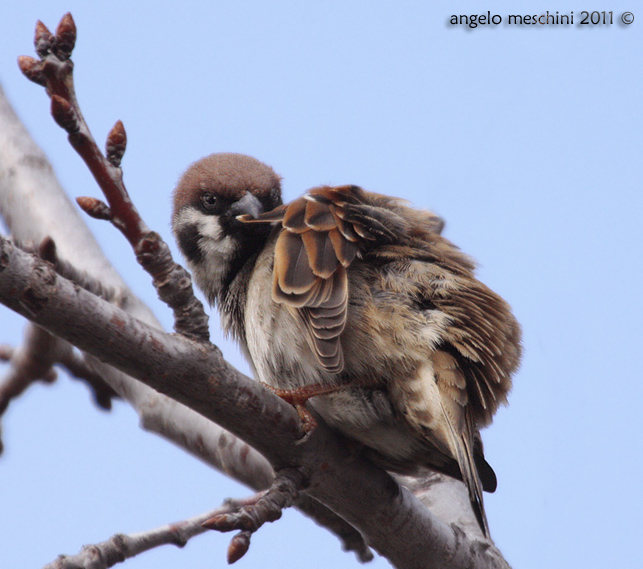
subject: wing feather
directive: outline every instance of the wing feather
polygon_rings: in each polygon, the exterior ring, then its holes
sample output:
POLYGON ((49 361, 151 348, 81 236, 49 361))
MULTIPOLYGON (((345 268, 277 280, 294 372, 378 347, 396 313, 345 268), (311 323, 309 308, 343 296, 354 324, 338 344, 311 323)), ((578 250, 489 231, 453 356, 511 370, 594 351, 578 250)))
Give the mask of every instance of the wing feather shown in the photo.
POLYGON ((301 235, 287 231, 283 231, 276 242, 275 257, 281 261, 275 264, 274 277, 280 289, 287 294, 305 294, 316 284, 316 277, 310 265, 301 235))
POLYGON ((329 279, 334 273, 339 265, 339 260, 334 248, 328 231, 321 231, 310 230, 300 234, 305 247, 309 264, 312 271, 316 276, 325 279, 329 279))
POLYGON ((474 278, 474 263, 440 235, 443 221, 433 214, 410 209, 399 200, 365 192, 356 186, 324 187, 311 189, 305 196, 254 219, 239 218, 247 222, 280 223, 275 247, 273 279, 273 300, 284 305, 302 321, 310 347, 322 367, 330 373, 340 373, 344 365, 341 336, 346 324, 349 290, 347 269, 359 258, 387 267, 377 275, 388 283, 383 292, 395 294, 400 303, 415 303, 416 313, 426 311, 428 323, 434 325, 431 342, 420 335, 406 343, 411 344, 417 340, 420 365, 416 376, 386 383, 389 394, 397 409, 434 449, 434 466, 454 476, 458 475, 454 460, 467 487, 473 508, 483 530, 488 532, 482 501, 482 489, 493 491, 496 485, 495 474, 483 457, 478 429, 488 423, 500 403, 504 402, 511 384, 510 377, 520 360, 520 330, 506 302, 474 278))
POLYGON ((309 343, 320 363, 327 371, 338 372, 343 369, 343 357, 340 339, 346 323, 348 300, 348 280, 346 270, 358 255, 379 244, 401 239, 406 226, 403 218, 387 205, 390 198, 367 193, 357 186, 324 187, 311 189, 306 195, 274 210, 253 218, 242 216, 239 220, 249 223, 282 223, 275 247, 273 286, 273 300, 291 307, 304 323, 309 343))

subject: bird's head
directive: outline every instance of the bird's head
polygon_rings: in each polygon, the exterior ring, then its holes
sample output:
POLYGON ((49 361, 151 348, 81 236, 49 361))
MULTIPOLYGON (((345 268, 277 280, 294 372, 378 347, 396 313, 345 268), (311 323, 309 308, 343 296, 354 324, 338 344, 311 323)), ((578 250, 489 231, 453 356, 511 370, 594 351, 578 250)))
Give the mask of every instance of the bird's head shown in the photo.
POLYGON ((245 224, 236 219, 242 215, 257 216, 273 209, 281 204, 280 177, 268 166, 249 156, 232 153, 216 153, 208 156, 192 164, 179 180, 173 198, 172 229, 180 249, 193 273, 196 282, 212 303, 216 300, 222 287, 229 283, 246 260, 265 243, 271 227, 261 224, 245 224))

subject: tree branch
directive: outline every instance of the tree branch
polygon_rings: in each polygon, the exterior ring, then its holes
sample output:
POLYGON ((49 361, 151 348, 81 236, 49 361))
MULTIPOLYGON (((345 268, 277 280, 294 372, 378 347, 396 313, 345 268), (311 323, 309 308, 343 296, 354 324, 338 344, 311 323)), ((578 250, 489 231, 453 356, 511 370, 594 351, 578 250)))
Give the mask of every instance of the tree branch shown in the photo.
POLYGON ((175 335, 170 335, 148 325, 56 274, 50 264, 17 248, 4 238, 0 238, 0 301, 47 330, 191 408, 242 438, 265 456, 274 466, 299 468, 308 479, 307 493, 329 507, 361 532, 369 543, 397 567, 498 567, 496 555, 490 555, 490 542, 466 539, 462 530, 447 526, 430 513, 408 491, 397 484, 385 473, 366 461, 351 454, 348 448, 322 424, 304 441, 297 444, 301 435, 300 426, 295 410, 262 386, 246 377, 223 360, 218 349, 175 335), (66 324, 71 320, 77 323, 73 328, 66 324))
POLYGON ((181 548, 185 546, 190 539, 208 530, 201 524, 211 517, 233 513, 242 507, 254 504, 260 499, 263 493, 241 500, 229 500, 222 506, 216 509, 183 521, 173 523, 148 531, 128 535, 116 534, 109 539, 98 544, 83 547, 79 554, 71 556, 61 555, 53 562, 46 565, 43 569, 108 569, 121 562, 157 547, 170 544, 181 548))
MULTIPOLYGON (((81 268, 84 276, 110 290, 109 298, 124 310, 154 327, 161 328, 150 309, 131 293, 121 278, 103 254, 98 244, 60 186, 46 157, 23 126, 0 87, 0 212, 15 238, 24 243, 42 243, 48 236, 56 242, 56 271, 64 267, 63 273, 73 278, 75 283, 80 279, 78 270, 70 267, 81 268)), ((93 368, 111 387, 138 412, 142 428, 160 435, 222 472, 257 491, 269 486, 274 477, 273 468, 263 456, 245 442, 190 409, 101 361, 85 354, 85 358, 91 358, 93 368)), ((358 532, 343 520, 306 496, 300 496, 296 507, 341 538, 346 550, 355 551, 360 558, 368 558, 370 554, 358 532)), ((86 283, 88 291, 94 288, 86 283)))
POLYGON ((25 329, 23 344, 20 348, 12 349, 6 346, 0 347, 0 359, 9 363, 9 370, 0 385, 0 416, 4 413, 12 399, 18 396, 35 381, 42 381, 49 384, 56 380, 56 374, 52 367, 56 360, 56 346, 60 341, 40 328, 29 323, 25 329))
MULTIPOLYGON (((307 481, 306 493, 327 506, 360 531, 371 545, 398 567, 505 567, 506 563, 491 543, 456 526, 445 525, 388 475, 350 452, 341 439, 321 424, 303 443, 297 444, 301 433, 296 414, 292 408, 225 362, 217 348, 206 343, 164 333, 145 322, 151 320, 149 314, 116 277, 119 306, 108 303, 57 274, 51 264, 18 249, 0 237, 0 301, 53 334, 68 341, 109 365, 182 403, 210 420, 215 421, 259 450, 275 468, 296 468, 302 473, 307 481)), ((62 21, 55 38, 41 24, 36 31, 36 49, 42 58, 51 53, 67 64, 73 45, 74 31, 68 17, 62 21)), ((56 119, 73 136, 82 131, 83 120, 66 79, 61 78, 69 97, 52 94, 52 109, 56 119)), ((135 402, 140 391, 137 383, 105 366, 105 379, 120 393, 135 402)), ((116 169, 120 147, 124 148, 124 130, 116 128, 108 140, 108 161, 116 169)), ((135 221, 135 231, 128 236, 139 257, 141 252, 136 243, 148 242, 149 230, 135 221)), ((21 65, 26 75, 42 85, 40 73, 49 73, 46 68, 36 69, 39 62, 22 60, 21 65)), ((103 207, 96 201, 85 205, 96 215, 114 219, 114 203, 103 207)), ((79 152, 85 152, 91 136, 83 132, 84 141, 79 152)), ((119 219, 127 218, 130 210, 117 214, 119 219)), ((155 240, 145 254, 158 248, 155 240)))

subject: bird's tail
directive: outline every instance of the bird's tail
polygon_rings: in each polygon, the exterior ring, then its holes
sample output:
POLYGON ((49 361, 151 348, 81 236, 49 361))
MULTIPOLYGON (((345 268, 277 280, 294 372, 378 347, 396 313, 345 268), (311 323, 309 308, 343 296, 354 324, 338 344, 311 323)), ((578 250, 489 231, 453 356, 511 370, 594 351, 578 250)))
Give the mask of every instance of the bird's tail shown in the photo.
POLYGON ((442 409, 448 425, 452 441, 462 478, 467 487, 470 501, 472 508, 481 529, 485 537, 489 538, 490 534, 483 501, 483 485, 477 469, 474 453, 475 448, 474 441, 474 435, 475 431, 469 417, 465 419, 465 427, 462 432, 458 434, 453 426, 442 404, 442 409))
POLYGON ((478 474, 474 457, 472 438, 467 433, 463 433, 459 438, 458 451, 458 461, 462 476, 467 488, 471 505, 477 520, 486 538, 490 537, 488 524, 484 508, 482 483, 478 474))

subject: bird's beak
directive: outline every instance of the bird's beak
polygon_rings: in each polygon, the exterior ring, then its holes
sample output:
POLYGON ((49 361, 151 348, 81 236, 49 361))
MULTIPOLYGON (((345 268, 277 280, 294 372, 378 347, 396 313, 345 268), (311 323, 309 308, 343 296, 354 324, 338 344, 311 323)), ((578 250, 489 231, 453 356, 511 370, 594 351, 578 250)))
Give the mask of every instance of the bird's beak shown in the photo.
POLYGON ((250 192, 246 192, 242 198, 232 204, 230 208, 230 212, 233 217, 237 218, 244 215, 247 215, 253 218, 257 217, 262 213, 264 209, 260 201, 250 192))

